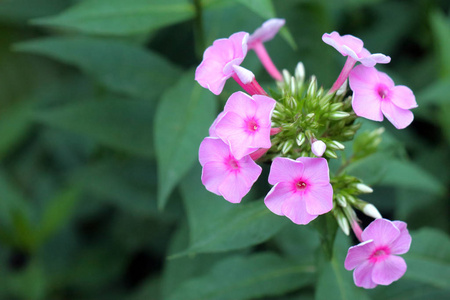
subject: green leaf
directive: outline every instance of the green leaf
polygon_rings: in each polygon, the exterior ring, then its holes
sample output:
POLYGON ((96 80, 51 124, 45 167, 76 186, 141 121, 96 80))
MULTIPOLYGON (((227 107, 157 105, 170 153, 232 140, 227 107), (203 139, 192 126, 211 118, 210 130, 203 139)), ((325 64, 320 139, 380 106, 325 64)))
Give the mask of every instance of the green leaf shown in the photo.
POLYGON ((153 138, 152 133, 147 129, 152 127, 153 123, 153 104, 146 101, 123 99, 110 99, 101 101, 95 100, 71 103, 60 107, 48 109, 43 109, 36 111, 34 115, 35 119, 45 124, 70 131, 92 139, 104 145, 128 152, 142 157, 153 158, 153 138))
POLYGON ((434 41, 436 45, 436 51, 439 56, 439 65, 441 68, 441 76, 444 78, 448 78, 450 75, 450 38, 449 40, 450 32, 450 22, 448 18, 440 11, 434 11, 430 16, 430 20, 432 32, 434 37, 434 41))
POLYGON ((348 271, 344 268, 344 264, 345 256, 350 245, 349 244, 348 239, 343 233, 339 231, 334 244, 334 253, 331 260, 323 258, 318 281, 316 288, 316 300, 327 300, 331 299, 336 300, 353 300, 351 299, 359 300, 368 299, 367 295, 363 292, 363 289, 356 287, 353 281, 352 272, 348 271))
POLYGON ((143 33, 176 23, 187 20, 193 17, 195 12, 194 7, 188 0, 130 0, 126 1, 120 0, 87 0, 82 1, 58 15, 51 17, 38 19, 33 21, 34 24, 40 25, 60 27, 78 31, 89 34, 110 35, 131 35, 143 33))
POLYGON ((44 211, 41 217, 41 220, 35 237, 36 239, 36 246, 38 246, 67 223, 70 221, 70 218, 73 213, 77 203, 80 198, 79 195, 79 190, 74 188, 69 188, 64 190, 58 194, 52 199, 47 203, 44 211))
POLYGON ((118 41, 85 37, 60 37, 58 38, 46 38, 17 44, 14 49, 20 51, 44 55, 78 67, 89 75, 93 77, 110 90, 145 99, 152 99, 158 96, 174 82, 174 78, 179 77, 180 71, 158 55, 133 45, 118 41))
POLYGON ((29 19, 34 18, 41 17, 53 14, 58 13, 63 9, 67 7, 71 0, 47 1, 49 0, 35 0, 31 1, 27 0, 4 0, 0 2, 0 20, 4 21, 19 22, 24 22, 29 19))
POLYGON ((183 299, 184 300, 209 300, 226 300, 255 299, 264 296, 272 296, 281 295, 310 283, 315 270, 314 265, 297 265, 274 254, 270 253, 261 253, 248 256, 236 256, 223 260, 214 266, 211 272, 199 277, 189 280, 174 292, 167 300, 183 299))
POLYGON ((421 229, 421 230, 412 234, 412 242, 410 251, 403 256, 407 264, 408 268, 404 276, 406 278, 428 284, 438 288, 450 289, 450 237, 444 233, 437 230, 429 229, 421 229))
POLYGON ((186 173, 197 159, 199 146, 202 140, 208 133, 208 129, 214 120, 216 111, 216 100, 214 96, 210 91, 199 86, 194 80, 194 71, 188 71, 175 86, 166 92, 159 103, 155 116, 154 134, 155 140, 155 147, 158 165, 158 207, 163 209, 171 192, 178 182, 186 173))
POLYGON ((223 199, 207 191, 201 183, 201 173, 197 167, 182 180, 181 188, 184 204, 187 212, 191 238, 190 248, 179 255, 184 255, 188 254, 226 251, 244 248, 263 242, 270 238, 275 234, 288 222, 285 218, 275 215, 266 207, 261 199, 250 203, 232 204, 223 199))
POLYGON ((4 158, 8 154, 23 140, 31 128, 31 116, 30 112, 34 103, 30 102, 20 102, 9 107, 8 106, 6 110, 2 112, 2 118, 0 118, 0 132, 2 132, 2 135, 0 135, 0 160, 4 158))

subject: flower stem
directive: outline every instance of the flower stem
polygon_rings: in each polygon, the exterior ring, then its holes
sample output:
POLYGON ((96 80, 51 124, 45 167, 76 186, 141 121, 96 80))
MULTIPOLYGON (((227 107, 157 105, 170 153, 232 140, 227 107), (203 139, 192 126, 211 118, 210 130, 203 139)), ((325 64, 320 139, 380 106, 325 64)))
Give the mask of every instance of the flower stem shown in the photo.
POLYGON ((266 50, 265 47, 262 42, 257 42, 253 47, 253 49, 257 55, 263 65, 267 71, 274 79, 278 81, 282 81, 284 79, 283 78, 281 74, 274 64, 266 50))
POLYGON ((349 74, 356 62, 356 60, 350 56, 348 56, 343 68, 337 79, 334 83, 331 89, 330 89, 329 93, 333 93, 336 91, 343 85, 349 74))

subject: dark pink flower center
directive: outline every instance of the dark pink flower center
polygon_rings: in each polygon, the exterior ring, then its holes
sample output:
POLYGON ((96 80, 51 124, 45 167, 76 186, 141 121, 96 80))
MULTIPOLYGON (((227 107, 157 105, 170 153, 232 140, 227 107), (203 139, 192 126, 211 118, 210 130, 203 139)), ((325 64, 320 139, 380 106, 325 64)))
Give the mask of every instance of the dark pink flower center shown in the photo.
POLYGON ((370 257, 369 260, 374 263, 385 260, 390 254, 390 250, 389 247, 385 246, 379 246, 381 247, 377 247, 370 257))
POLYGON ((239 162, 232 156, 231 156, 227 159, 226 164, 227 166, 229 171, 239 171, 240 167, 239 162))
POLYGON ((296 182, 295 186, 297 190, 297 191, 301 191, 305 190, 307 186, 306 182, 302 181, 304 180, 300 180, 296 182))
POLYGON ((247 121, 247 129, 251 132, 256 132, 258 130, 259 126, 256 120, 252 118, 247 121))
POLYGON ((389 93, 389 89, 386 85, 382 84, 379 84, 377 88, 377 92, 378 94, 381 99, 385 99, 388 95, 389 93))

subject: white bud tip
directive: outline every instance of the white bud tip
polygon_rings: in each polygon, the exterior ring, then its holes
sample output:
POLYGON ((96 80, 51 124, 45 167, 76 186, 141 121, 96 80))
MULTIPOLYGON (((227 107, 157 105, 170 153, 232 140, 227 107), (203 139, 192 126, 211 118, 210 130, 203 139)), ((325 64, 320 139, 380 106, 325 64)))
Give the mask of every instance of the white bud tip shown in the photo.
POLYGON ((360 191, 364 193, 372 193, 373 191, 374 190, 370 187, 366 185, 361 183, 357 183, 356 186, 356 188, 360 191))
POLYGON ((296 67, 295 71, 295 75, 297 78, 298 79, 303 80, 305 75, 305 70, 304 66, 302 62, 299 62, 296 67))
POLYGON ((345 93, 347 89, 347 80, 345 80, 343 84, 341 86, 336 92, 337 95, 341 95, 345 93))
POLYGON ((381 215, 375 206, 371 204, 367 204, 363 209, 363 213, 367 215, 368 216, 372 217, 376 219, 379 219, 383 217, 381 215))
POLYGON ((251 71, 240 66, 234 65, 233 64, 233 68, 236 74, 240 80, 243 84, 249 84, 254 80, 255 76, 251 71))
POLYGON ((311 146, 311 149, 315 156, 322 157, 326 149, 326 144, 322 141, 318 140, 314 142, 313 142, 311 146))

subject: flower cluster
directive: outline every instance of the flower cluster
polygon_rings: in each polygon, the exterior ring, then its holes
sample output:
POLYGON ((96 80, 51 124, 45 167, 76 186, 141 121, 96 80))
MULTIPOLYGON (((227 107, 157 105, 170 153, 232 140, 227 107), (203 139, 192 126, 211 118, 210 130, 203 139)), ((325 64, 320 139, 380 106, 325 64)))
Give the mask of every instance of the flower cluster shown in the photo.
MULTIPOLYGON (((345 263, 345 269, 354 270, 355 285, 371 289, 378 285, 387 285, 400 278, 406 272, 406 262, 398 255, 408 252, 411 238, 404 222, 384 220, 375 206, 358 198, 359 194, 371 193, 372 189, 359 179, 345 173, 346 161, 334 174, 330 174, 328 159, 338 159, 338 152, 345 148, 343 142, 353 140, 360 126, 356 118, 361 117, 376 121, 382 121, 384 115, 398 130, 407 127, 413 120, 411 109, 417 107, 414 95, 407 86, 396 86, 388 75, 375 69, 375 65, 389 63, 391 58, 379 53, 371 54, 360 39, 350 35, 341 36, 336 32, 322 35, 322 40, 348 58, 336 81, 329 90, 319 87, 314 76, 305 82, 305 72, 302 62, 296 66, 294 77, 287 71, 280 72, 271 59, 263 44, 273 38, 285 23, 283 19, 272 19, 267 21, 251 35, 245 32, 234 33, 228 38, 218 39, 204 53, 203 60, 196 70, 195 77, 199 84, 217 95, 221 93, 228 79, 233 78, 245 92, 237 91, 229 97, 223 109, 209 129, 209 136, 202 141, 199 151, 199 160, 202 167, 202 181, 207 190, 223 197, 231 203, 239 203, 259 177, 262 169, 255 161, 271 163, 268 181, 273 186, 264 199, 266 207, 275 214, 286 217, 296 224, 307 224, 319 216, 331 212, 344 233, 348 235, 351 228, 361 243, 350 248, 345 263), (254 50, 266 70, 277 83, 278 91, 271 91, 269 95, 257 82, 254 74, 241 66, 249 50, 254 50), (355 209, 376 219, 362 231, 355 209), (347 97, 347 78, 352 94, 347 97)), ((383 130, 379 129, 357 138, 367 154, 376 151, 383 130)))

